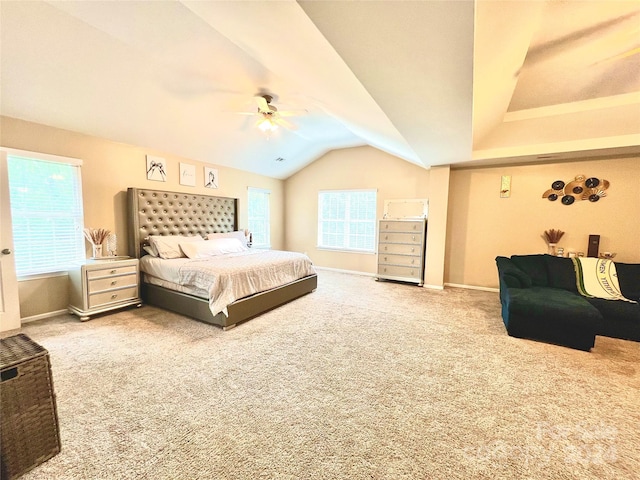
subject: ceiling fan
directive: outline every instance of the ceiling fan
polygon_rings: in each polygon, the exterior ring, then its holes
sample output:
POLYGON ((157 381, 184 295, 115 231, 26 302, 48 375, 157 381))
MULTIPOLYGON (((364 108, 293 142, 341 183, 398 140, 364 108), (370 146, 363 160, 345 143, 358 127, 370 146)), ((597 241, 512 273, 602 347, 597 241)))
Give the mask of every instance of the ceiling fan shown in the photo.
POLYGON ((257 115, 259 118, 255 125, 264 132, 273 132, 280 126, 292 130, 296 130, 297 126, 283 118, 293 116, 309 113, 305 110, 299 110, 279 111, 276 106, 271 103, 274 99, 274 95, 265 93, 261 93, 253 97, 258 107, 256 112, 238 112, 236 113, 247 115, 257 115))

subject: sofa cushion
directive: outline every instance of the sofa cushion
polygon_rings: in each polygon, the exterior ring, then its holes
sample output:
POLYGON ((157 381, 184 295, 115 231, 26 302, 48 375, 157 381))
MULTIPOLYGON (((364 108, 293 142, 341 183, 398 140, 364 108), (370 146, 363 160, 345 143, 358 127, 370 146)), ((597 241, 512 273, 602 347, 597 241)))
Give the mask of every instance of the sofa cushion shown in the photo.
POLYGON ((552 320, 557 323, 583 324, 590 325, 593 320, 601 320, 602 316, 597 309, 588 302, 586 298, 576 295, 564 290, 544 287, 532 287, 528 289, 510 290, 510 296, 509 305, 512 312, 525 314, 533 323, 539 319, 552 320))
POLYGON ((622 294, 628 299, 640 302, 640 264, 628 264, 615 262, 616 270, 618 278, 618 281, 622 294))
POLYGON ((640 341, 640 304, 628 302, 620 300, 610 300, 594 298, 587 298, 588 302, 595 307, 596 307, 603 317, 602 321, 597 323, 596 334, 617 338, 640 341))
POLYGON ((588 302, 585 298, 562 289, 536 286, 524 289, 510 288, 507 297, 502 305, 502 316, 509 335, 516 337, 535 339, 567 346, 587 351, 594 346, 596 326, 602 322, 602 316, 598 310, 588 302))
POLYGON ((500 280, 504 282, 507 287, 528 288, 532 286, 532 282, 531 277, 515 265, 515 264, 510 258, 499 256, 495 258, 499 274, 500 280))
POLYGON ((547 270, 549 286, 553 288, 558 288, 569 291, 574 293, 578 293, 577 286, 577 278, 573 262, 570 258, 558 257, 549 255, 545 255, 544 258, 547 270))
POLYGON ((526 273, 531 278, 533 286, 547 287, 549 284, 545 257, 549 255, 537 254, 532 255, 515 255, 511 256, 511 259, 515 265, 526 273))

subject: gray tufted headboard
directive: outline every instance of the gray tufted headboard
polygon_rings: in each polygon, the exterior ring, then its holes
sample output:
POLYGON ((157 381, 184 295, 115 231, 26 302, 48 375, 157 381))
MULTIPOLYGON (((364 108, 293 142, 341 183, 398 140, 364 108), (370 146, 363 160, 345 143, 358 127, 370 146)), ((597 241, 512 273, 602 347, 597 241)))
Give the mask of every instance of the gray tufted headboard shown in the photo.
POLYGON ((193 235, 198 234, 205 236, 210 233, 227 232, 238 230, 237 209, 239 199, 233 198, 136 188, 128 188, 127 194, 128 206, 128 241, 129 255, 139 258, 145 254, 142 247, 148 244, 148 235, 193 235))

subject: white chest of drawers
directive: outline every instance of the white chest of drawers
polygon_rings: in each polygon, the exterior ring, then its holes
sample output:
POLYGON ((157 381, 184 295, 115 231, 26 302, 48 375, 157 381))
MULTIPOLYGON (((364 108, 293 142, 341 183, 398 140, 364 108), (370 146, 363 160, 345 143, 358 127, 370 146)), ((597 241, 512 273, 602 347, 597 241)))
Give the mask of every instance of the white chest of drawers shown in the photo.
POLYGON ((426 232, 426 220, 381 220, 379 224, 378 265, 377 278, 415 283, 423 285, 425 262, 426 232))
POLYGON ((70 303, 68 307, 69 312, 78 315, 81 321, 86 321, 92 315, 132 305, 140 306, 141 302, 139 290, 139 260, 134 258, 112 260, 88 260, 78 265, 68 272, 70 281, 69 287, 70 303))

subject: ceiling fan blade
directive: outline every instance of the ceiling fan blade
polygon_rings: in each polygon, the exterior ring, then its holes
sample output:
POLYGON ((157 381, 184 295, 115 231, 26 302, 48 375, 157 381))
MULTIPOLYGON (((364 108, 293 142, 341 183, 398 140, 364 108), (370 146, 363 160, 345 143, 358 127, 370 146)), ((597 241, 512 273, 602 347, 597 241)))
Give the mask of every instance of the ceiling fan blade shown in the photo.
POLYGON ((298 127, 292 123, 279 117, 278 115, 278 117, 274 119, 274 122, 279 125, 290 130, 297 130, 298 127))
POLYGON ((269 106, 265 98, 261 96, 257 96, 253 97, 255 98, 259 110, 268 112, 270 111, 269 106))
POLYGON ((296 110, 278 111, 278 115, 282 117, 288 117, 305 115, 309 113, 308 110, 302 109, 298 110, 296 110))

